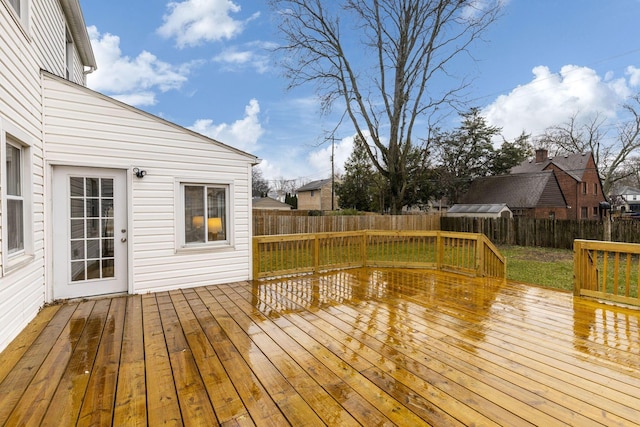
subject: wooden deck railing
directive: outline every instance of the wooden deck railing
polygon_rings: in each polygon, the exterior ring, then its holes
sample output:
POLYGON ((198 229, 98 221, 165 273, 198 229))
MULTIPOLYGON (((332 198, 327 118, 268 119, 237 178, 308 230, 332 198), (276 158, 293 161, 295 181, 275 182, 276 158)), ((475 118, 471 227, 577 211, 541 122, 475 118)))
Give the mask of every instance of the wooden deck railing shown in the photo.
POLYGON ((638 291, 640 284, 640 244, 623 243, 583 240, 574 240, 574 294, 577 295, 593 297, 627 304, 640 305, 638 291))
POLYGON ((374 267, 425 268, 461 273, 476 276, 506 278, 506 260, 484 234, 429 231, 368 231, 329 233, 297 234, 253 237, 253 275, 255 279, 368 266, 374 267))

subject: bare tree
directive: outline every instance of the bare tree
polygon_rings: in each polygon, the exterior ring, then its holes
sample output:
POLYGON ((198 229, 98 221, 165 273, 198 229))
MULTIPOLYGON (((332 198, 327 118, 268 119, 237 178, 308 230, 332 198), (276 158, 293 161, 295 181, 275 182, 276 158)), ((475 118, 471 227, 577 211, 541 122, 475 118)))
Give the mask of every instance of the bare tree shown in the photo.
POLYGON ((407 157, 411 151, 414 129, 420 118, 429 116, 448 103, 455 103, 469 83, 463 78, 449 74, 452 62, 470 49, 472 45, 498 16, 503 0, 269 0, 281 17, 280 28, 287 42, 279 49, 284 53, 283 62, 292 87, 313 82, 322 101, 323 111, 329 111, 334 101, 341 100, 358 136, 364 140, 370 139, 381 155, 378 159, 372 146, 367 146, 368 153, 374 165, 389 182, 392 213, 400 212, 407 187, 407 157), (453 87, 447 87, 445 78, 454 78, 453 87))
POLYGON ((274 189, 277 195, 277 199, 284 202, 285 198, 287 194, 295 194, 296 190, 298 186, 295 180, 287 179, 280 177, 274 181, 274 189))
POLYGON ((270 187, 268 181, 263 177, 262 170, 256 166, 252 166, 252 197, 266 197, 270 191, 270 187))
POLYGON ((573 115, 566 123, 547 129, 538 143, 546 146, 559 155, 566 153, 575 153, 588 152, 592 153, 600 175, 605 195, 609 194, 612 187, 615 183, 634 173, 638 169, 632 165, 634 155, 640 147, 640 93, 630 99, 623 107, 624 111, 628 113, 629 119, 622 122, 617 126, 617 134, 611 138, 605 130, 605 120, 598 113, 590 120, 581 124, 577 114, 573 115))
POLYGON ((592 152, 597 165, 599 162, 599 157, 601 153, 600 147, 602 142, 605 137, 605 133, 601 130, 606 119, 597 113, 588 121, 582 124, 578 113, 574 113, 565 123, 547 128, 539 139, 540 145, 545 146, 550 150, 553 156, 576 153, 592 152))

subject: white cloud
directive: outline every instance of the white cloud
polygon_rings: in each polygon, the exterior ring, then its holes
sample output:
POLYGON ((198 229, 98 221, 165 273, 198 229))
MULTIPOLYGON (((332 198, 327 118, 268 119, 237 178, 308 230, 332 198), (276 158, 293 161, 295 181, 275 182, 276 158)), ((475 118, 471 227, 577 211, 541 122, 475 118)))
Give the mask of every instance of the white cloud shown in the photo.
POLYGON ((625 78, 615 79, 609 73, 604 80, 593 69, 566 64, 558 73, 552 73, 546 66, 538 66, 533 69, 534 78, 531 82, 517 87, 507 95, 502 95, 483 110, 489 124, 502 127, 504 136, 508 139, 513 139, 524 131, 536 135, 541 133, 548 127, 565 123, 571 116, 578 114, 586 120, 598 112, 601 117, 610 118, 615 117, 621 103, 631 92, 625 78))
POLYGON ((511 1, 509 0, 473 0, 468 2, 463 8, 461 12, 461 17, 465 20, 472 20, 476 19, 480 17, 489 9, 496 6, 503 8, 511 1))
POLYGON ((152 105, 156 104, 155 89, 163 92, 180 88, 187 80, 190 68, 193 64, 182 65, 177 67, 159 60, 156 56, 146 51, 141 52, 137 57, 131 58, 121 54, 119 37, 108 33, 101 34, 95 26, 90 26, 88 30, 98 67, 96 71, 88 75, 88 86, 95 90, 106 93, 120 100, 137 106, 152 105))
MULTIPOLYGON (((307 159, 313 173, 321 177, 316 179, 323 179, 331 177, 331 161, 332 147, 330 143, 327 143, 326 145, 310 153, 307 159)), ((353 151, 353 144, 354 138, 352 137, 347 137, 335 142, 333 149, 334 151, 334 169, 336 174, 340 174, 344 172, 344 164, 353 151)))
POLYGON ((640 86, 640 68, 637 68, 633 66, 628 66, 626 70, 626 75, 630 76, 629 77, 629 84, 633 87, 635 87, 640 86))
POLYGON ((268 72, 270 63, 269 57, 264 51, 275 46, 270 43, 255 42, 246 45, 244 48, 230 47, 214 57, 213 60, 224 65, 224 69, 230 71, 235 71, 244 68, 253 68, 260 74, 268 72))
POLYGON ((153 92, 145 92, 144 91, 140 92, 125 94, 115 95, 111 97, 132 106, 141 106, 156 105, 156 94, 153 92))
POLYGON ((259 119, 260 107, 257 99, 252 99, 245 108, 245 117, 236 121, 231 124, 215 124, 211 119, 202 119, 198 120, 189 128, 197 132, 244 151, 250 152, 257 149, 258 142, 264 131, 259 119))
POLYGON ((241 33, 248 22, 258 17, 260 13, 255 13, 248 19, 243 21, 234 19, 231 15, 240 12, 241 7, 230 0, 187 0, 180 2, 169 2, 167 6, 169 12, 163 16, 164 24, 156 30, 163 38, 176 38, 176 43, 179 48, 198 45, 204 42, 217 41, 225 39, 231 39, 241 33))

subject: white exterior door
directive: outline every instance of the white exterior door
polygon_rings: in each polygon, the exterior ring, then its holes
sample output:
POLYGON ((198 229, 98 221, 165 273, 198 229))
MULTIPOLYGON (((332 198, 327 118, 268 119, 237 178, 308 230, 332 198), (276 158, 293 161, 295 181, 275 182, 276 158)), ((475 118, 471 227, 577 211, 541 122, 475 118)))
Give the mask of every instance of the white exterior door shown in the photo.
POLYGON ((77 167, 54 167, 53 174, 53 299, 86 297, 128 291, 127 280, 127 221, 126 172, 121 170, 77 167))

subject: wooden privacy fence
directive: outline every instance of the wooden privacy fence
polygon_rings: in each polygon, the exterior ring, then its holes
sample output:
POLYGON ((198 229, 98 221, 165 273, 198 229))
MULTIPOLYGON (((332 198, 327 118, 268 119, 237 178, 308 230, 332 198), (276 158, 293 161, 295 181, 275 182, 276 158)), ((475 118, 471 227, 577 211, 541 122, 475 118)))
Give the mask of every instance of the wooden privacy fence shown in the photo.
POLYGON ((343 215, 305 216, 277 213, 258 213, 254 210, 253 223, 253 236, 292 234, 305 233, 340 232, 370 230, 397 230, 428 231, 440 229, 440 217, 436 215, 343 215))
MULTIPOLYGON (((486 235, 496 244, 503 244, 525 246, 533 246, 572 249, 574 239, 603 240, 605 233, 603 221, 591 220, 561 220, 520 218, 476 218, 442 217, 440 227, 441 231, 469 232, 482 233, 486 235)), ((614 220, 611 224, 611 240, 619 242, 640 243, 640 220, 614 220)))
POLYGON ((638 293, 640 281, 640 244, 622 243, 583 240, 579 239, 574 242, 574 294, 578 296, 588 296, 627 304, 640 305, 640 299, 638 293))
POLYGON ((377 231, 367 230, 354 232, 320 233, 253 237, 253 279, 329 271, 348 268, 366 267, 425 268, 460 273, 482 277, 506 278, 506 268, 505 259, 487 237, 481 234, 428 231, 377 231))

